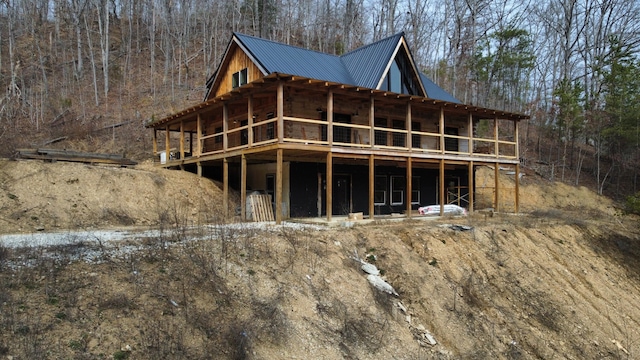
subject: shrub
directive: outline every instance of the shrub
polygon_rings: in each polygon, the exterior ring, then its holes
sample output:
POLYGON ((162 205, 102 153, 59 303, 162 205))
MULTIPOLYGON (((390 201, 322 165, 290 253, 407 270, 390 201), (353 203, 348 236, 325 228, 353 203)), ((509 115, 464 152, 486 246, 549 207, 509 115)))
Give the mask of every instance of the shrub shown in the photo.
POLYGON ((640 191, 635 194, 627 197, 626 199, 625 208, 625 212, 633 214, 640 215, 640 191))

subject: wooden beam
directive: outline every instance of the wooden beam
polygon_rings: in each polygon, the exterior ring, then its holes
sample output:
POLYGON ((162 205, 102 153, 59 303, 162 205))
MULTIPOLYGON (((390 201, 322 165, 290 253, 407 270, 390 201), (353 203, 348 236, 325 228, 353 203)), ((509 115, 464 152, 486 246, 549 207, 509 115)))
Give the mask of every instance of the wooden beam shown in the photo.
POLYGON ((326 210, 327 220, 329 223, 332 219, 332 180, 333 175, 332 172, 333 168, 332 163, 332 153, 328 151, 326 158, 326 210))
POLYGON ((223 106, 223 136, 222 134, 223 140, 223 149, 225 152, 228 148, 228 134, 229 128, 228 103, 224 101, 223 106))
POLYGON ((469 208, 468 210, 471 214, 474 210, 474 200, 475 180, 474 165, 473 161, 470 161, 468 165, 468 196, 469 208))
POLYGON ((515 149, 515 156, 518 160, 518 162, 520 158, 519 155, 519 121, 514 121, 514 141, 516 142, 515 149))
POLYGON ((153 128, 153 137, 152 135, 153 143, 153 153, 155 156, 158 152, 157 141, 157 129, 155 128, 153 128))
POLYGON ((439 194, 440 212, 440 216, 444 216, 444 205, 446 204, 445 199, 445 178, 444 180, 445 172, 445 166, 444 161, 442 158, 439 163, 439 194))
POLYGON ((444 111, 444 107, 441 107, 440 110, 439 122, 439 126, 440 142, 439 141, 441 153, 444 154, 445 152, 445 142, 444 133, 445 135, 444 128, 445 124, 444 111))
POLYGON ((279 148, 277 151, 276 174, 276 195, 275 203, 276 209, 276 224, 278 225, 282 223, 283 217, 282 207, 283 193, 283 149, 279 148))
POLYGON ((283 115, 284 109, 284 89, 283 80, 278 81, 277 90, 277 135, 278 143, 283 143, 284 135, 284 126, 283 119, 284 113, 283 115))
POLYGON ((375 133, 374 129, 375 119, 375 115, 374 111, 375 107, 374 97, 372 94, 370 97, 370 101, 369 122, 369 138, 370 146, 372 149, 375 145, 375 133))
POLYGON ((321 217, 322 203, 322 174, 318 171, 317 178, 318 183, 317 188, 317 217, 319 218, 321 217))
POLYGON ((166 163, 169 163, 170 159, 170 129, 168 124, 165 129, 165 155, 166 163))
POLYGON ((495 149, 495 157, 499 157, 499 138, 498 119, 497 117, 498 116, 494 117, 494 125, 493 129, 494 133, 495 149))
POLYGON ((253 145, 254 138, 253 134, 254 116, 254 105, 253 96, 249 94, 248 99, 248 108, 247 115, 248 127, 247 131, 248 137, 248 147, 252 147, 253 145))
POLYGON ((473 155, 473 116, 472 112, 469 112, 468 117, 468 138, 469 136, 468 143, 468 151, 470 156, 473 155))
MULTIPOLYGON (((180 160, 184 160, 185 154, 185 148, 184 129, 184 121, 180 121, 180 140, 179 144, 180 152, 180 160)), ((184 169, 183 165, 179 165, 183 171, 184 169)))
POLYGON ((369 198, 368 196, 369 201, 369 219, 373 220, 375 211, 375 158, 373 154, 369 154, 369 198))
POLYGON ((202 125, 201 116, 199 113, 197 116, 197 130, 196 139, 197 143, 196 150, 197 156, 200 156, 202 153, 202 143, 201 139, 202 135, 202 125))
POLYGON ((196 164, 197 168, 197 175, 200 177, 202 177, 203 173, 202 175, 202 165, 200 161, 199 160, 196 164))
POLYGON ((515 213, 519 213, 519 187, 520 169, 520 165, 516 163, 515 170, 515 200, 514 198, 515 204, 515 213))
POLYGON ((494 164, 494 181, 495 185, 494 198, 494 211, 497 212, 499 211, 499 163, 495 163, 497 164, 494 164))
POLYGON ((411 202, 412 198, 412 158, 408 156, 407 160, 406 171, 406 204, 407 218, 411 219, 412 215, 412 206, 411 202))
POLYGON ((333 105, 334 107, 333 98, 333 91, 331 88, 328 90, 327 97, 327 139, 330 147, 333 145, 333 105))
POLYGON ((241 219, 246 220, 246 192, 247 170, 247 165, 246 156, 243 154, 241 157, 241 201, 241 219))
POLYGON ((411 112, 412 110, 410 101, 407 102, 406 111, 406 122, 405 127, 407 130, 406 139, 407 143, 407 147, 411 152, 412 148, 412 116, 411 112))
POLYGON ((228 206, 229 200, 229 172, 228 159, 225 157, 223 160, 223 213, 225 217, 225 218, 229 216, 228 206))

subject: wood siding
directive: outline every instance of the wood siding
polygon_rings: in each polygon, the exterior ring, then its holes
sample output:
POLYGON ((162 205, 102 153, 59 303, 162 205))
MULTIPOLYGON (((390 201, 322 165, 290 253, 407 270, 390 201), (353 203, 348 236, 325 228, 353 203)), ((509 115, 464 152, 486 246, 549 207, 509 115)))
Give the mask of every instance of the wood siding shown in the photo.
POLYGON ((228 93, 233 89, 232 84, 232 80, 233 74, 247 67, 247 75, 248 77, 247 82, 251 82, 259 79, 263 77, 263 75, 259 69, 244 52, 243 50, 236 45, 234 45, 231 50, 231 56, 229 56, 225 68, 224 66, 220 69, 222 76, 218 79, 216 84, 214 84, 215 88, 210 93, 209 98, 213 98, 228 93))

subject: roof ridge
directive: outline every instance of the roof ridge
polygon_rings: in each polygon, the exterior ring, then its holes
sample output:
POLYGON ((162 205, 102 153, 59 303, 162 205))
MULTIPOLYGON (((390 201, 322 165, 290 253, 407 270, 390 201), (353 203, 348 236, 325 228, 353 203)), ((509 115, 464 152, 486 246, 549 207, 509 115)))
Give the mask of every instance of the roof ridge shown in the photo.
POLYGON ((341 57, 339 55, 331 54, 323 52, 316 50, 305 48, 301 46, 286 44, 285 43, 259 37, 238 32, 233 32, 233 35, 237 36, 238 35, 242 37, 247 37, 258 40, 275 44, 296 49, 301 50, 312 52, 320 54, 327 56, 337 57, 341 57))
POLYGON ((339 56, 341 58, 360 51, 377 45, 381 42, 397 37, 399 41, 402 36, 406 35, 405 34, 404 30, 393 35, 384 38, 369 44, 362 46, 343 54, 339 56))

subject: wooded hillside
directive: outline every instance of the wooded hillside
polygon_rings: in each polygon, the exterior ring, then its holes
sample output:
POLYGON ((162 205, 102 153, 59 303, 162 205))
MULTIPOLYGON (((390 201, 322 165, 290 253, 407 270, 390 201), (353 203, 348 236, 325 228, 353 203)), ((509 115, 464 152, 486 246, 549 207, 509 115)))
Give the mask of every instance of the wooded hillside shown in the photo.
POLYGON ((1 0, 0 13, 0 156, 10 156, 16 148, 44 144, 58 139, 61 147, 78 150, 117 152, 139 159, 151 156, 150 134, 142 124, 202 100, 206 80, 215 70, 233 30, 302 47, 339 54, 403 30, 420 69, 464 103, 530 114, 532 119, 521 128, 522 162, 547 178, 588 185, 615 197, 637 192, 640 163, 640 63, 638 57, 640 38, 640 2, 618 0, 547 0, 535 2, 474 0, 441 2, 430 0, 302 0, 205 1, 201 0, 156 1, 150 0, 1 0))

